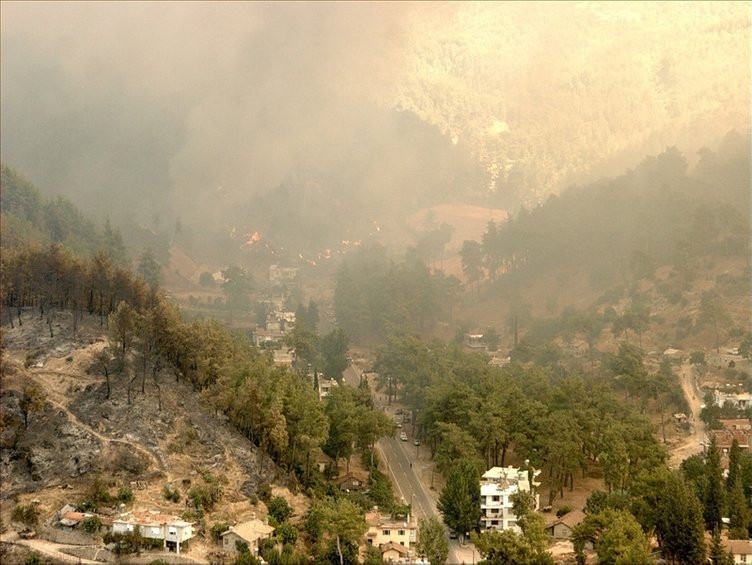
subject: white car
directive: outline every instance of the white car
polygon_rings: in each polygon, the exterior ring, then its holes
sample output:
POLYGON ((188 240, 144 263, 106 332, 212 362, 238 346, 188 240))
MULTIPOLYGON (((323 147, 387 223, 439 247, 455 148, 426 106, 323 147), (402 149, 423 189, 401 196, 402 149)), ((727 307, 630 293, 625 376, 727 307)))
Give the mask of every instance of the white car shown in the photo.
POLYGON ((402 441, 406 441, 408 440, 407 435, 404 431, 400 433, 400 440, 402 441))

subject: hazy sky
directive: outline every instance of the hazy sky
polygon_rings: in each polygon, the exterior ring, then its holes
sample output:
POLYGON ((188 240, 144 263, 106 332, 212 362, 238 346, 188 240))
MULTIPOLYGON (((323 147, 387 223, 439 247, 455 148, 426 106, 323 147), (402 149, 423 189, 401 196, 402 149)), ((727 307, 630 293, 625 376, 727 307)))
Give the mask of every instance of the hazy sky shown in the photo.
POLYGON ((489 174, 473 192, 489 189, 519 191, 521 200, 538 198, 590 173, 622 168, 673 143, 691 151, 734 128, 749 125, 749 57, 750 7, 749 3, 451 3, 33 2, 2 2, 2 160, 47 189, 73 195, 91 209, 133 209, 141 218, 166 201, 179 211, 220 219, 219 201, 231 206, 251 194, 264 193, 297 171, 346 169, 352 153, 373 153, 373 165, 358 157, 358 170, 347 172, 374 192, 384 186, 405 191, 411 155, 389 152, 388 143, 400 134, 386 112, 394 107, 413 112, 454 142, 467 147, 489 174))

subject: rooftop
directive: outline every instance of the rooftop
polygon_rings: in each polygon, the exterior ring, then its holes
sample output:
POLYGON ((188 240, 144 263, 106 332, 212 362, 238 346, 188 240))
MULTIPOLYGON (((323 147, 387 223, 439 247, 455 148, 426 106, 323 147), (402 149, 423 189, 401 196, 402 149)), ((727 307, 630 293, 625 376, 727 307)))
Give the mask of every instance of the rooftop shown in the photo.
POLYGON ((249 542, 253 542, 258 539, 266 537, 274 532, 274 528, 261 520, 255 519, 238 524, 232 527, 220 535, 224 536, 232 532, 245 540, 249 542))

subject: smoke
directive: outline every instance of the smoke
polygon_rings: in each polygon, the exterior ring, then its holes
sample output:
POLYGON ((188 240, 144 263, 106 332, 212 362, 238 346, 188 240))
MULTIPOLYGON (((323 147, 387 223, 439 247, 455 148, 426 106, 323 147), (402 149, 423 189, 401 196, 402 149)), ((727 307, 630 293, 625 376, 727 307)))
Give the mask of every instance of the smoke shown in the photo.
POLYGON ((323 169, 342 161, 342 150, 351 146, 364 127, 377 132, 384 117, 374 93, 382 95, 387 81, 396 79, 403 36, 399 23, 411 6, 387 4, 211 3, 2 3, 2 158, 47 188, 83 198, 100 213, 123 206, 145 212, 172 202, 179 211, 206 219, 207 210, 219 216, 239 200, 272 189, 294 170, 323 169))
POLYGON ((283 183, 304 185, 329 202, 356 192, 368 210, 420 203, 419 192, 432 190, 436 201, 491 195, 497 204, 529 203, 596 174, 614 174, 673 144, 690 153, 734 127, 748 128, 750 115, 749 9, 742 3, 544 3, 54 2, 4 2, 0 4, 2 61, 0 81, 2 160, 51 192, 64 193, 96 213, 129 214, 147 222, 155 210, 195 223, 219 225, 283 183), (435 138, 440 136, 460 154, 470 153, 486 176, 461 175, 446 164, 454 155, 435 138), (395 119, 393 108, 418 116, 429 132, 409 120, 395 119))

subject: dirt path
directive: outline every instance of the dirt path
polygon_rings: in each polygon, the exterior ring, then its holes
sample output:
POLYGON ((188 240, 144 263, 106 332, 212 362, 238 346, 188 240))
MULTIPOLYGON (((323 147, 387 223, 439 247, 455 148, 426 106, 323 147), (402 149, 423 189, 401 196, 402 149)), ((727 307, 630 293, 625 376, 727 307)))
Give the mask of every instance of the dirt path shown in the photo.
POLYGON ((19 538, 16 532, 6 532, 0 536, 0 541, 16 545, 24 546, 34 551, 36 551, 59 561, 70 563, 97 564, 101 562, 76 557, 62 552, 61 549, 68 547, 67 546, 40 539, 23 539, 19 538))
POLYGON ((699 417, 702 404, 701 393, 698 387, 693 367, 688 364, 682 364, 679 376, 681 384, 685 397, 690 408, 691 413, 687 415, 692 428, 692 435, 687 438, 683 443, 676 448, 672 450, 669 463, 672 468, 678 467, 683 460, 695 454, 702 452, 705 432, 704 428, 704 424, 699 417))
POLYGON ((55 407, 65 412, 70 422, 100 440, 104 445, 121 444, 126 446, 144 455, 161 471, 165 471, 164 463, 156 456, 151 452, 139 444, 125 439, 112 438, 102 434, 94 429, 90 426, 80 421, 76 415, 64 403, 57 399, 66 399, 65 395, 60 392, 56 388, 60 383, 51 383, 42 375, 53 375, 74 380, 79 384, 83 381, 86 382, 99 382, 99 379, 82 379, 77 375, 72 374, 59 371, 41 370, 42 371, 34 371, 29 373, 39 385, 43 388, 47 401, 55 407))

